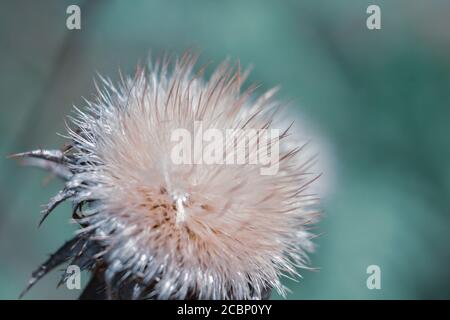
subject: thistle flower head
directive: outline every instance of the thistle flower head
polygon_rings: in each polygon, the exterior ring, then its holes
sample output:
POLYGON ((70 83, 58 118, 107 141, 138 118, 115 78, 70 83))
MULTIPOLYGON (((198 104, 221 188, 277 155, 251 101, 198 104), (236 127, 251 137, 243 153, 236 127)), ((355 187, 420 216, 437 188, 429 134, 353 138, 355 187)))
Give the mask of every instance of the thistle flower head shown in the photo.
MULTIPOLYGON (((218 158, 242 151, 246 160, 279 142, 276 174, 261 174, 263 163, 209 164, 199 162, 205 150, 193 147, 189 151, 193 162, 180 164, 173 161, 174 149, 173 132, 181 127, 196 140, 201 130, 194 124, 201 123, 201 129, 238 130, 266 130, 276 127, 278 102, 273 99, 274 89, 256 98, 252 88, 242 92, 241 86, 247 75, 223 63, 206 82, 200 72, 194 73, 195 56, 186 55, 172 63, 167 60, 138 70, 134 78, 124 78, 118 87, 102 77, 103 87, 98 89, 98 98, 81 110, 77 109, 68 128, 70 147, 62 151, 39 150, 22 154, 36 165, 44 166, 66 180, 64 189, 51 200, 44 213, 44 219, 56 205, 68 199, 74 204, 73 218, 81 225, 76 236, 54 255, 52 263, 67 261, 100 274, 109 297, 173 299, 240 299, 265 298, 272 288, 284 295, 286 290, 279 280, 281 275, 296 276, 298 267, 305 267, 308 261, 306 253, 312 249, 308 227, 316 218, 312 206, 315 201, 307 188, 317 176, 310 173, 311 160, 305 156, 301 140, 289 131, 289 126, 281 128, 279 137, 270 139, 266 145, 261 144, 262 136, 248 140, 245 148, 226 141, 218 158)), ((48 271, 49 261, 33 274, 30 286, 48 271)))

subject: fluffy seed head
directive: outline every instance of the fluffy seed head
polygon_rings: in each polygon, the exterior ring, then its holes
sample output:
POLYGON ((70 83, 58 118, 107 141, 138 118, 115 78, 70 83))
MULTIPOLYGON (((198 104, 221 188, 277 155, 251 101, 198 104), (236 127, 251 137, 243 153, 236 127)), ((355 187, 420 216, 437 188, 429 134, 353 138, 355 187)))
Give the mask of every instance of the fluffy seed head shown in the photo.
MULTIPOLYGON (((311 163, 304 153, 302 140, 291 133, 288 126, 280 127, 277 116, 279 103, 273 99, 274 89, 256 98, 252 87, 242 93, 241 86, 247 75, 223 63, 206 82, 200 72, 194 73, 195 56, 186 55, 172 63, 163 60, 144 69, 139 68, 134 78, 125 78, 118 87, 102 77, 104 87, 98 90, 98 100, 88 103, 82 111, 78 109, 68 128, 72 148, 65 153, 64 165, 72 174, 68 179, 65 190, 72 190, 65 198, 70 198, 78 209, 76 218, 82 227, 78 233, 101 245, 88 258, 103 266, 106 284, 113 287, 128 281, 134 285, 133 297, 159 298, 241 299, 262 298, 272 288, 285 295, 285 289, 279 280, 281 275, 296 276, 298 267, 305 267, 307 260, 306 252, 312 249, 308 227, 317 218, 312 209, 315 200, 307 188, 316 177, 310 171, 311 163), (172 158, 174 143, 171 138, 174 129, 184 128, 194 137, 199 134, 195 122, 201 122, 203 129, 280 129, 278 172, 272 175, 261 175, 261 164, 175 164, 172 158)), ((255 140, 248 144, 245 154, 247 159, 251 153, 260 151, 261 145, 255 140)), ((200 159, 203 150, 193 149, 191 158, 200 159)), ((228 144, 224 149, 224 156, 233 149, 228 144)))

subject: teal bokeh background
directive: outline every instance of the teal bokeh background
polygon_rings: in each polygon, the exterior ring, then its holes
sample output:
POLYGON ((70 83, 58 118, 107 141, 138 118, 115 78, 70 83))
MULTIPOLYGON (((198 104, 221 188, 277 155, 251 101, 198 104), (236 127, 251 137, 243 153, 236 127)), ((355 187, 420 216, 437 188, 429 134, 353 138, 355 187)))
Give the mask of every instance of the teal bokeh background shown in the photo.
MULTIPOLYGON (((300 283, 286 282, 292 291, 288 299, 395 299, 450 298, 450 1, 324 1, 161 1, 0 1, 0 153, 3 158, 0 163, 0 299, 15 299, 24 287, 32 270, 72 235, 75 226, 68 224, 70 206, 60 206, 41 228, 37 228, 40 206, 62 186, 38 170, 22 167, 4 157, 11 153, 35 148, 59 146, 65 141, 54 133, 64 131, 64 116, 69 113, 72 104, 82 105, 82 96, 90 98, 94 92, 92 80, 98 72, 116 79, 119 66, 124 73, 132 73, 136 62, 146 59, 150 48, 155 55, 166 52, 180 54, 188 47, 201 50, 201 63, 212 60, 213 66, 226 57, 239 58, 242 65, 254 65, 250 80, 263 84, 261 90, 281 84, 280 98, 293 100, 299 111, 327 143, 331 172, 324 172, 325 179, 332 176, 332 184, 323 200, 324 216, 317 229, 321 236, 317 239, 318 249, 311 262, 321 270, 316 272, 304 271, 300 283), (76 3, 81 6, 82 31, 70 31, 65 28, 66 6, 76 3), (379 4, 382 11, 382 30, 370 31, 365 27, 366 9, 369 4, 379 4), (382 290, 368 290, 366 286, 366 267, 372 264, 380 265, 382 273, 382 290)), ((60 273, 53 272, 34 287, 26 298, 56 299, 75 298, 80 292, 54 288, 60 273)))

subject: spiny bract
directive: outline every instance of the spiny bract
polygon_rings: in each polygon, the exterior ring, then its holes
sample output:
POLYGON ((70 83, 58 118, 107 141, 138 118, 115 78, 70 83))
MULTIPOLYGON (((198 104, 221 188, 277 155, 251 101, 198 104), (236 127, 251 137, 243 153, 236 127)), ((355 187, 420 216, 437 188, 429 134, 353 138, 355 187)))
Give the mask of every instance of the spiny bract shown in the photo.
POLYGON ((63 150, 38 150, 14 155, 24 158, 29 164, 45 168, 65 180, 65 187, 53 198, 44 210, 44 219, 61 201, 70 200, 73 204, 73 217, 81 226, 75 237, 60 249, 34 273, 26 290, 55 266, 67 261, 93 272, 93 277, 82 297, 173 299, 266 299, 273 287, 284 296, 286 289, 280 282, 280 275, 297 276, 297 268, 308 264, 306 252, 313 250, 307 226, 316 221, 314 209, 315 199, 307 187, 318 177, 310 172, 312 161, 303 150, 303 144, 286 126, 281 129, 278 170, 275 175, 261 175, 261 165, 195 164, 175 165, 171 159, 171 132, 177 128, 186 128, 195 135, 193 123, 200 120, 204 128, 231 129, 268 129, 276 127, 278 103, 272 99, 276 90, 271 90, 256 99, 253 87, 241 93, 241 85, 247 75, 223 62, 206 82, 201 72, 193 73, 196 56, 187 54, 173 62, 167 59, 138 70, 134 78, 124 78, 118 86, 100 77, 103 83, 96 101, 88 102, 83 111, 77 108, 68 128, 69 146, 63 150), (183 221, 176 219, 182 211, 183 221))

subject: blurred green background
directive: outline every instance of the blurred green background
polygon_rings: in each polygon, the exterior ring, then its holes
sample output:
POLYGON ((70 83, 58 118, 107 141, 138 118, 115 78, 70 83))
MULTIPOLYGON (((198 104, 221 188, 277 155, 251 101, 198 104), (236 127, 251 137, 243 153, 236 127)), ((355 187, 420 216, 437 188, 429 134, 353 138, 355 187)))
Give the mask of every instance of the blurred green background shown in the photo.
MULTIPOLYGON (((151 48, 153 56, 165 52, 180 54, 188 47, 201 50, 201 63, 212 60, 214 66, 225 57, 239 58, 242 65, 254 65, 249 82, 256 81, 263 85, 261 90, 281 84, 281 99, 292 99, 298 110, 326 142, 329 172, 324 172, 324 181, 331 181, 323 201, 324 216, 316 231, 322 235, 317 239, 318 249, 312 257, 312 265, 321 269, 316 272, 302 271, 303 279, 297 283, 285 281, 292 291, 288 299, 413 299, 450 298, 450 1, 324 1, 184 1, 34 1, 0 0, 0 152, 2 158, 0 166, 0 299, 15 299, 26 284, 32 270, 72 235, 75 226, 68 224, 70 205, 60 206, 41 228, 37 228, 40 206, 62 186, 57 180, 48 181, 46 174, 36 169, 20 167, 17 163, 5 158, 8 154, 38 147, 58 147, 65 141, 54 133, 64 133, 64 116, 69 113, 72 105, 83 106, 82 96, 92 98, 95 72, 117 79, 119 66, 124 73, 132 73, 137 62, 145 60, 151 48), (66 27, 66 7, 77 3, 81 8, 82 30, 69 32, 66 27), (381 6, 382 30, 371 31, 366 28, 366 9, 370 3, 381 6), (379 265, 382 273, 381 290, 368 290, 366 268, 373 264, 379 265)), ((60 272, 53 272, 36 285, 25 298, 56 299, 76 298, 80 292, 54 288, 60 272)))

